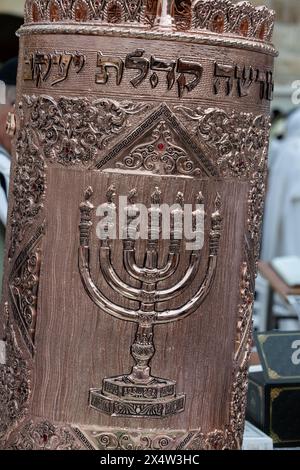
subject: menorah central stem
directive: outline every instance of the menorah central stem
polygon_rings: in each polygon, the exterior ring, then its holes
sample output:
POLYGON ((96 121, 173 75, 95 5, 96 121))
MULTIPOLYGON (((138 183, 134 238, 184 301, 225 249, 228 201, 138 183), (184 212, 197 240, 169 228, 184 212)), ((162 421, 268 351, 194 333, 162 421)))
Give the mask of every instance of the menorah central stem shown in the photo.
MULTIPOLYGON (((152 381, 153 379, 150 372, 151 370, 149 364, 155 352, 153 340, 153 324, 150 315, 147 320, 138 324, 135 340, 131 348, 132 355, 136 363, 129 378, 135 383, 146 384, 152 381)), ((158 244, 157 240, 154 241, 148 240, 148 244, 144 263, 144 267, 150 269, 157 269, 158 263, 158 244)), ((147 318, 147 312, 154 311, 155 304, 144 304, 142 301, 141 306, 141 310, 145 312, 145 318, 147 318)), ((142 282, 142 289, 149 291, 156 291, 157 284, 154 280, 153 284, 142 282)))
POLYGON ((150 373, 151 370, 149 364, 155 352, 153 341, 153 324, 138 324, 135 340, 131 348, 131 352, 136 364, 135 364, 129 377, 132 382, 142 384, 148 384, 153 378, 150 373))

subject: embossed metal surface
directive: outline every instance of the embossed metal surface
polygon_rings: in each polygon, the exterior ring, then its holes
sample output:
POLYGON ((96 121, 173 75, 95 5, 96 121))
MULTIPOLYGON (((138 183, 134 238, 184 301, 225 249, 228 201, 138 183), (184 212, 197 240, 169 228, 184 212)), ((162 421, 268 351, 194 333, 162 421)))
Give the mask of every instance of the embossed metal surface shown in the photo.
POLYGON ((273 61, 276 54, 271 42, 275 14, 264 7, 252 7, 247 1, 235 5, 229 0, 102 0, 26 0, 25 23, 20 30, 20 53, 16 118, 11 121, 11 132, 15 131, 0 339, 5 350, 0 366, 0 439, 2 448, 19 449, 240 449, 244 424, 248 361, 251 347, 253 294, 264 198, 269 128, 269 110, 273 92, 273 61), (190 204, 205 202, 204 246, 190 253, 179 240, 99 240, 96 231, 98 220, 97 207, 101 204, 114 205, 118 195, 128 196, 127 213, 140 202, 153 211, 152 202, 190 204))

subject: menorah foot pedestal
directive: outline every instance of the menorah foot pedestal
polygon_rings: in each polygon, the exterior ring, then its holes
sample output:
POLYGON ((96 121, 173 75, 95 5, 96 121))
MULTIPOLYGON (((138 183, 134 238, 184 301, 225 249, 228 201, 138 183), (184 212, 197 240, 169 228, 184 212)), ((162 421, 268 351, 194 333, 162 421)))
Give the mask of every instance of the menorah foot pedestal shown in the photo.
POLYGON ((106 413, 112 416, 123 416, 152 417, 163 418, 183 411, 185 403, 185 395, 176 395, 176 382, 153 377, 147 386, 135 384, 126 376, 122 376, 103 380, 103 386, 102 390, 94 389, 90 391, 90 404, 92 408, 106 413))
POLYGON ((20 30, 20 53, 15 117, 16 123, 11 177, 2 304, 0 316, 0 447, 8 449, 173 449, 239 449, 242 442, 247 392, 247 371, 252 342, 252 312, 265 188, 270 120, 269 113, 273 90, 273 63, 276 52, 271 42, 274 13, 263 7, 223 0, 25 0, 25 24, 20 30))

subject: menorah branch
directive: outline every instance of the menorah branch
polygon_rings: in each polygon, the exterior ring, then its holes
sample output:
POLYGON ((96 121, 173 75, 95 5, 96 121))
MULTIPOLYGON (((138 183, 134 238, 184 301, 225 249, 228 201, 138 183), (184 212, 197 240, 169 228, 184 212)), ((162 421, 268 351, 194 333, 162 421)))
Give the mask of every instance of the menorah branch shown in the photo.
POLYGON ((93 302, 101 309, 108 314, 113 316, 122 320, 134 321, 138 321, 138 311, 130 310, 120 306, 112 302, 106 298, 93 282, 90 271, 89 264, 90 251, 88 247, 79 247, 79 269, 83 285, 87 293, 93 302))
MULTIPOLYGON (((129 286, 121 280, 115 272, 111 262, 110 252, 109 248, 101 248, 100 260, 102 273, 108 284, 119 290, 120 293, 129 299, 146 303, 155 303, 174 299, 185 291, 185 290, 194 280, 198 272, 200 260, 200 254, 196 251, 191 253, 189 266, 184 275, 176 284, 166 289, 158 289, 156 288, 152 290, 140 288, 140 289, 129 286)), ((147 277, 148 284, 152 283, 154 278, 157 279, 156 272, 152 271, 152 277, 147 277)))
POLYGON ((122 295, 129 299, 137 301, 142 301, 141 290, 137 288, 131 286, 127 284, 119 277, 114 268, 112 264, 111 257, 111 251, 110 247, 106 246, 105 247, 101 246, 100 249, 100 267, 104 278, 108 284, 122 295))
POLYGON ((194 312, 199 308, 210 291, 213 282, 217 264, 217 256, 210 256, 207 270, 204 281, 200 285, 199 289, 189 301, 182 306, 176 309, 171 309, 159 312, 155 323, 165 323, 172 322, 175 320, 181 320, 192 314, 194 312))
POLYGON ((166 310, 157 314, 156 323, 165 323, 183 319, 195 312, 199 308, 210 291, 216 273, 218 250, 219 252, 219 245, 221 234, 221 230, 222 218, 220 213, 221 205, 221 199, 218 193, 215 200, 215 210, 211 217, 211 228, 209 238, 209 256, 208 265, 205 277, 201 284, 199 289, 189 301, 182 306, 176 309, 166 310))
POLYGON ((186 289, 194 280, 198 272, 199 268, 200 260, 200 256, 199 252, 191 252, 189 265, 184 275, 176 284, 166 289, 159 290, 156 295, 156 301, 159 302, 171 300, 184 293, 186 289))
POLYGON ((152 283, 154 278, 158 281, 156 282, 164 281, 168 279, 173 276, 177 269, 179 264, 180 256, 178 252, 172 252, 170 251, 166 265, 162 268, 150 269, 143 267, 139 267, 136 262, 135 255, 135 242, 132 240, 125 240, 124 243, 123 255, 124 265, 125 269, 131 277, 137 280, 147 283, 152 283))

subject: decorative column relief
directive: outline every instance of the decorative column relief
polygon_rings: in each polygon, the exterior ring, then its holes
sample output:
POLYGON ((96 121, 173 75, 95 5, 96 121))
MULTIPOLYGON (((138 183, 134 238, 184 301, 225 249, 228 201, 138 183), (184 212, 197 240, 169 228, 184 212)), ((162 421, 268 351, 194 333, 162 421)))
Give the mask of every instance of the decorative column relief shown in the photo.
POLYGON ((3 340, 5 347, 4 359, 0 364, 0 447, 4 445, 6 436, 17 426, 26 415, 30 392, 30 376, 31 378, 30 366, 23 354, 18 344, 17 337, 9 315, 8 303, 6 303, 4 312, 5 318, 5 328, 3 340))

